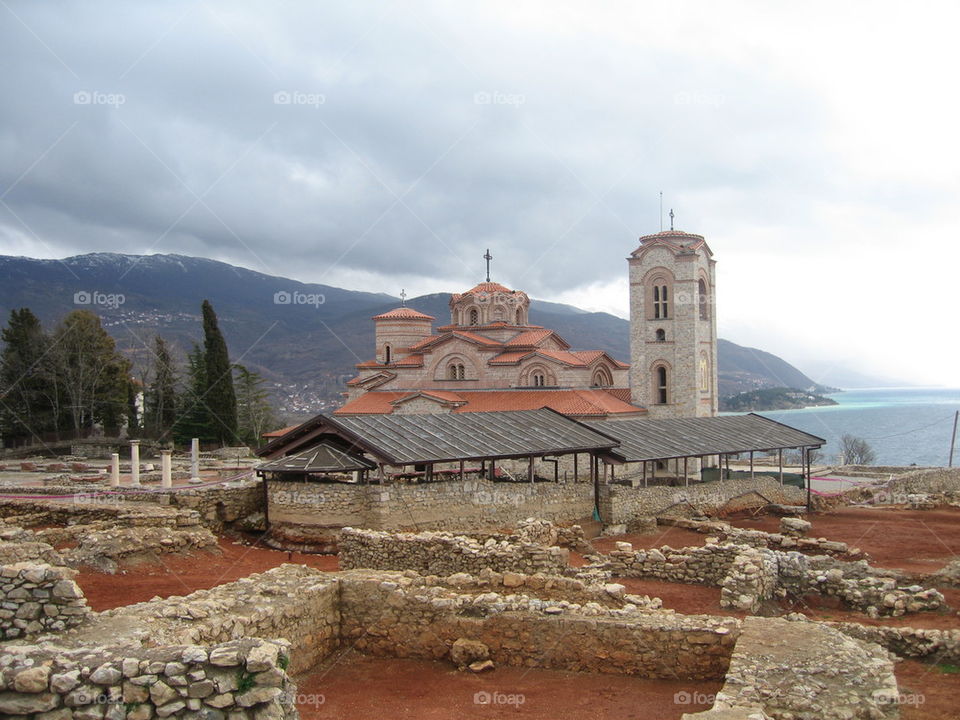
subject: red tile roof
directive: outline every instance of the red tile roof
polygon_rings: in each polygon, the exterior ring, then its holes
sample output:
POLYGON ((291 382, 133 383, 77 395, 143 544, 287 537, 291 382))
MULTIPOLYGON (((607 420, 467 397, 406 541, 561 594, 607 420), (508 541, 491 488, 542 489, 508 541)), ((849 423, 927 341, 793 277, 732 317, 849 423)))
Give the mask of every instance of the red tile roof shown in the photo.
MULTIPOLYGON (((538 409, 545 406, 567 415, 599 417, 609 415, 638 415, 647 412, 643 408, 629 404, 629 389, 623 388, 606 389, 563 389, 555 390, 541 389, 519 390, 465 391, 456 392, 428 390, 419 392, 452 402, 465 401, 464 405, 451 412, 485 412, 538 409)), ((393 410, 395 401, 412 396, 411 392, 371 391, 335 411, 334 415, 369 414, 390 414, 393 410)))
POLYGON ((408 393, 402 397, 392 401, 391 404, 395 405, 410 399, 420 396, 424 396, 440 400, 444 402, 453 403, 464 403, 466 402, 461 395, 455 392, 442 390, 425 389, 408 393))
POLYGON ((280 437, 284 435, 295 428, 299 427, 299 424, 285 427, 281 429, 263 433, 262 438, 275 438, 280 437))
POLYGON ((432 321, 436 318, 407 307, 401 307, 372 317, 373 320, 388 319, 405 319, 428 320, 432 321))
POLYGON ((605 351, 597 350, 591 350, 587 351, 572 351, 571 353, 579 358, 589 365, 596 360, 602 357, 606 357, 618 367, 624 369, 628 368, 629 364, 620 362, 606 353, 605 351))
POLYGON ((534 346, 551 336, 555 336, 562 344, 568 347, 567 343, 560 338, 551 330, 543 328, 541 329, 524 331, 509 340, 506 344, 508 347, 521 346, 534 346))

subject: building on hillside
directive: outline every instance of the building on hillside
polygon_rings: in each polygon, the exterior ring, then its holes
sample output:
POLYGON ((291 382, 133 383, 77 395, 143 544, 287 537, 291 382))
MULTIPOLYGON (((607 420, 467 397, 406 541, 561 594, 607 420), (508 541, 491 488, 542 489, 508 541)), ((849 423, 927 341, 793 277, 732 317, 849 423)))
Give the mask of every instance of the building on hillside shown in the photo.
POLYGON ((450 299, 450 323, 433 329, 435 318, 405 306, 375 316, 375 359, 356 365, 359 374, 348 382, 347 400, 335 415, 489 412, 549 408, 577 418, 670 417, 699 417, 717 415, 715 260, 703 236, 671 230, 641 237, 639 247, 629 256, 631 366, 600 350, 577 351, 553 330, 529 323, 529 296, 494 282, 486 281, 450 299))

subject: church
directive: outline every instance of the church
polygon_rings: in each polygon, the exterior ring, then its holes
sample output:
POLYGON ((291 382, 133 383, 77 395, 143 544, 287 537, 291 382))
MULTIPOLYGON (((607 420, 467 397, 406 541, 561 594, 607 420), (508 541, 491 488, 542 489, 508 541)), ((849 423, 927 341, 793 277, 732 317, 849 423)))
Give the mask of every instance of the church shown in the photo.
POLYGON ((348 382, 347 402, 333 414, 348 415, 486 412, 548 408, 578 419, 711 417, 717 414, 716 262, 703 236, 670 229, 641 237, 637 248, 628 257, 630 304, 630 365, 621 362, 600 350, 574 350, 556 331, 529 323, 529 296, 490 280, 488 250, 486 281, 450 298, 450 322, 434 328, 435 318, 405 306, 375 316, 375 358, 357 365, 358 375, 348 382))

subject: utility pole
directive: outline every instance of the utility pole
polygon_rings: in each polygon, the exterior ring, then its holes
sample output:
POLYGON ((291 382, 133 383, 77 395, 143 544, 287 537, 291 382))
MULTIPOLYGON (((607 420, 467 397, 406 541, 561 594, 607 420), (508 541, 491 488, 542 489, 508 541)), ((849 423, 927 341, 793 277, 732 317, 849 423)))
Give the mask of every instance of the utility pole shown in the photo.
POLYGON ((960 411, 956 411, 955 415, 952 434, 951 437, 951 442, 949 458, 948 467, 952 467, 953 463, 954 451, 955 447, 957 430, 958 424, 958 419, 960 419, 960 411))

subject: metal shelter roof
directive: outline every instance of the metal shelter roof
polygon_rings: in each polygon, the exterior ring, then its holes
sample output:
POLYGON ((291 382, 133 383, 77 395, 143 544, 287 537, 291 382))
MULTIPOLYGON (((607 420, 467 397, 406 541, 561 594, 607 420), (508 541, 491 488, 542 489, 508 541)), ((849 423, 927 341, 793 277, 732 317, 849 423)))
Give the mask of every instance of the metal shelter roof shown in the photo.
POLYGON ((257 472, 263 471, 275 473, 315 473, 348 472, 356 470, 363 470, 375 468, 376 464, 359 455, 346 452, 328 443, 324 442, 297 454, 281 457, 257 466, 257 472))
POLYGON ((598 428, 592 428, 549 409, 527 411, 456 414, 382 415, 328 417, 328 422, 358 439, 358 444, 395 464, 409 464, 492 458, 526 457, 613 449, 618 443, 598 428))
POLYGON ((277 458, 285 452, 303 452, 303 448, 334 438, 339 445, 348 445, 351 451, 367 453, 378 461, 393 465, 402 465, 470 460, 515 458, 596 451, 608 452, 619 443, 598 428, 592 428, 546 407, 536 410, 493 412, 469 414, 441 414, 338 416, 318 415, 259 450, 260 457, 277 458))
POLYGON ((746 415, 676 419, 631 418, 627 419, 585 421, 588 425, 620 441, 616 453, 625 457, 627 462, 668 459, 805 447, 819 447, 826 444, 826 440, 759 415, 751 413, 746 415))

